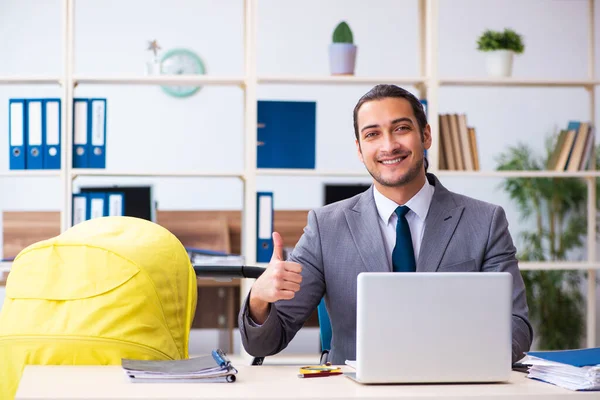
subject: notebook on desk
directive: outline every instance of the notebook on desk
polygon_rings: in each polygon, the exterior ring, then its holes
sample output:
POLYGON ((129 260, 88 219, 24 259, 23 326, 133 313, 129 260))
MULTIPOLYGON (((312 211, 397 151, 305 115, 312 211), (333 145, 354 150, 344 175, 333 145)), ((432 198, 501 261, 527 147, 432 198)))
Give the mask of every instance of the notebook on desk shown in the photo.
POLYGON ((508 273, 437 273, 362 273, 358 275, 357 298, 357 348, 355 365, 356 371, 346 375, 360 383, 438 383, 499 382, 508 380, 511 372, 512 345, 511 339, 512 299, 512 276, 508 273))
POLYGON ((237 371, 223 351, 217 348, 209 355, 180 360, 144 360, 122 359, 122 366, 124 371, 131 382, 142 383, 156 382, 187 383, 218 382, 235 382, 237 371))

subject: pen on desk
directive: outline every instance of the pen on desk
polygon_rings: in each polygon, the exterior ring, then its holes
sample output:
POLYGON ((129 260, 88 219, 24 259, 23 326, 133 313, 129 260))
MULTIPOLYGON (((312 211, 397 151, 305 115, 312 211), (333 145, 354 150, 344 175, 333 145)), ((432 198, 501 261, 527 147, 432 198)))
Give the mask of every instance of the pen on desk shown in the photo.
POLYGON ((344 373, 342 372, 319 372, 317 373, 310 373, 304 374, 302 373, 298 374, 299 379, 300 378, 306 378, 321 377, 325 377, 329 376, 340 375, 344 373))
POLYGON ((213 350, 212 353, 213 358, 217 363, 220 367, 230 366, 230 362, 229 360, 225 354, 221 349, 216 349, 218 350, 213 350))

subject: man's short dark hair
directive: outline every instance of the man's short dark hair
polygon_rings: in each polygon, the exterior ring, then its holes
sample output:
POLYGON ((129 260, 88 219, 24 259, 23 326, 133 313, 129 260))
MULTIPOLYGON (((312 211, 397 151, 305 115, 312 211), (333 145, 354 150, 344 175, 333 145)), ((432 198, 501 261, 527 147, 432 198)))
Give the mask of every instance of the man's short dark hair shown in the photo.
POLYGON ((424 138, 424 129, 427 124, 427 118, 422 104, 413 94, 406 90, 395 85, 383 84, 379 84, 374 87, 368 92, 360 98, 354 109, 353 116, 355 134, 356 140, 359 140, 359 134, 357 116, 359 110, 362 105, 367 102, 377 100, 381 100, 387 98, 402 98, 407 100, 411 105, 414 114, 418 124, 418 128, 421 135, 422 141, 424 138))

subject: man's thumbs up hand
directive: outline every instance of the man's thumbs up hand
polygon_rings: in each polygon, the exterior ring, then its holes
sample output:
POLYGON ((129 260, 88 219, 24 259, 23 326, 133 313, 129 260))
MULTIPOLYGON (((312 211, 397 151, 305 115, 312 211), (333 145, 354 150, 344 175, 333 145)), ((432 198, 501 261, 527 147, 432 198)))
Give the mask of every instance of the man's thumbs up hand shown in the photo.
POLYGON ((279 300, 290 299, 294 297, 296 292, 300 290, 300 285, 302 281, 302 266, 297 263, 283 260, 283 240, 278 232, 274 232, 272 236, 274 245, 272 258, 268 266, 261 276, 256 280, 251 289, 250 295, 249 310, 251 316, 254 321, 261 324, 265 321, 268 315, 269 304, 279 300))

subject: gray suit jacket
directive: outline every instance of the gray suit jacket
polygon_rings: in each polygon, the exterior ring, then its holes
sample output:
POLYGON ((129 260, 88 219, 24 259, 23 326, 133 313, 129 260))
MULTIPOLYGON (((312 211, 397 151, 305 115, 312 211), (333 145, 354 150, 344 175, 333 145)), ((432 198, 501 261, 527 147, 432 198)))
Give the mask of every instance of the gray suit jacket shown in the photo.
MULTIPOLYGON (((247 297, 238 316, 243 346, 249 354, 260 357, 276 354, 285 348, 315 309, 324 295, 332 327, 332 347, 327 360, 335 364, 343 364, 345 359, 356 359, 356 312, 357 274, 365 271, 386 272, 392 270, 385 248, 383 236, 378 223, 378 216, 372 187, 365 192, 346 200, 310 211, 304 233, 288 259, 303 265, 301 287, 292 300, 282 300, 272 304, 267 320, 259 327, 248 317, 247 297)), ((433 174, 427 174, 427 179, 436 187, 426 219, 422 243, 416 271, 505 271, 513 274, 512 361, 517 362, 530 347, 533 334, 528 318, 525 288, 515 256, 516 250, 511 239, 505 214, 501 207, 480 201, 448 191, 433 174)))

